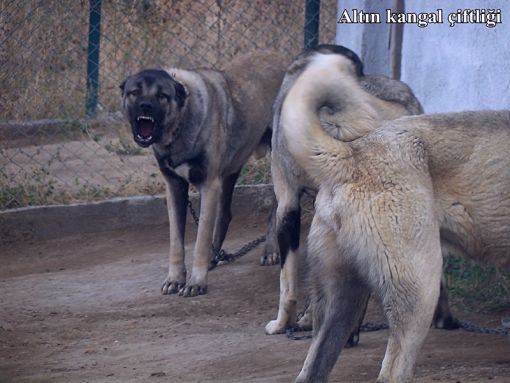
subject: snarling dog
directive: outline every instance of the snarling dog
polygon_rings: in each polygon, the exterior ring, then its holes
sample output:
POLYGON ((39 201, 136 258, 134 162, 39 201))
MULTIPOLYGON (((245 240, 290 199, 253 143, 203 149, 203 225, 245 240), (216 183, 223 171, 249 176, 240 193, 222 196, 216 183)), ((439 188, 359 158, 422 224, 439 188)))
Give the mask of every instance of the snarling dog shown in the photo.
POLYGON ((297 382, 325 382, 350 333, 362 314, 365 299, 372 290, 379 297, 389 324, 389 338, 378 382, 411 382, 417 355, 430 327, 440 289, 443 250, 491 261, 500 266, 510 267, 510 111, 488 111, 412 116, 381 123, 365 92, 359 85, 353 61, 338 55, 322 55, 315 58, 290 88, 282 106, 281 125, 291 155, 319 187, 315 212, 308 240, 308 251, 312 297, 314 335, 297 382), (322 128, 318 112, 324 104, 340 109, 358 120, 357 131, 350 132, 348 137, 333 138, 322 128))
MULTIPOLYGON (((277 212, 273 217, 267 237, 271 238, 271 232, 277 233, 279 252, 266 251, 261 258, 261 264, 272 264, 281 261, 280 290, 280 300, 277 318, 266 325, 266 334, 284 333, 287 327, 296 327, 297 282, 297 255, 300 238, 300 198, 304 191, 315 194, 317 186, 306 174, 289 153, 287 141, 280 126, 281 109, 288 92, 298 78, 317 57, 326 55, 340 56, 350 61, 355 73, 354 77, 358 84, 366 93, 366 97, 374 109, 374 119, 389 120, 405 115, 421 114, 423 110, 410 88, 404 83, 384 76, 364 75, 362 62, 356 54, 344 46, 328 45, 321 45, 316 48, 307 50, 297 57, 288 68, 273 108, 273 128, 271 169, 277 201, 277 212)), ((325 103, 320 108, 319 115, 321 126, 336 138, 349 140, 353 134, 358 134, 365 118, 358 119, 358 114, 345 114, 346 107, 351 103, 347 97, 342 106, 325 103)), ((298 323, 300 328, 307 329, 312 325, 307 311, 298 323)), ((441 316, 449 317, 448 303, 441 312, 441 316)), ((357 343, 357 334, 353 334, 354 338, 349 342, 352 346, 357 343)))
POLYGON ((242 167, 252 153, 263 154, 270 145, 271 105, 277 93, 286 68, 286 59, 276 52, 259 52, 242 56, 235 60, 222 71, 208 69, 188 70, 173 68, 166 70, 145 70, 127 78, 121 86, 125 113, 131 125, 134 140, 142 147, 151 146, 167 185, 167 201, 170 229, 169 271, 162 287, 163 294, 178 293, 184 297, 205 294, 207 290, 207 275, 214 249, 221 249, 231 218, 230 206, 234 186, 242 167), (184 259, 184 236, 189 182, 200 191, 200 213, 197 237, 194 251, 191 275, 187 281, 184 259))

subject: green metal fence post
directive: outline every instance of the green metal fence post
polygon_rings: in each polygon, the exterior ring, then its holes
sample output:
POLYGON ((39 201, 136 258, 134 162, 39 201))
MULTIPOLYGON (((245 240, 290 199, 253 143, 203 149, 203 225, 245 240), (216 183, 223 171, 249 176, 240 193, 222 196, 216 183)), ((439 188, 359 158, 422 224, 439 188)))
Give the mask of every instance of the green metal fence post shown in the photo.
POLYGON ((90 0, 89 17, 88 49, 87 64, 87 86, 86 109, 86 113, 88 117, 95 116, 97 107, 99 79, 99 63, 100 41, 101 2, 101 0, 90 0))
POLYGON ((320 8, 320 0, 305 0, 305 15, 304 38, 304 49, 313 48, 318 45, 319 39, 319 30, 320 8))

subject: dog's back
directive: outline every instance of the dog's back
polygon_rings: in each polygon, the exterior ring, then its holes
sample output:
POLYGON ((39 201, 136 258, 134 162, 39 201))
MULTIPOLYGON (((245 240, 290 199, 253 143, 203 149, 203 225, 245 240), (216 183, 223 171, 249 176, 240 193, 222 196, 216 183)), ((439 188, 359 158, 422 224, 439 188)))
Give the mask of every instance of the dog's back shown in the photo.
POLYGON ((423 108, 408 85, 400 81, 396 80, 380 75, 365 75, 360 78, 360 85, 363 90, 379 99, 383 104, 379 111, 383 120, 391 120, 406 115, 417 115, 423 113, 423 108))
MULTIPOLYGON (((244 140, 247 143, 258 143, 258 147, 255 148, 258 156, 262 155, 270 145, 270 141, 267 137, 271 137, 271 105, 277 94, 283 78, 288 60, 284 55, 275 51, 260 51, 239 56, 224 68, 223 73, 228 84, 233 103, 236 107, 236 119, 234 135, 242 135, 249 138, 244 140)), ((238 157, 248 157, 254 150, 246 146, 239 148, 238 157)), ((236 158, 233 162, 240 162, 236 158)))
POLYGON ((510 202, 510 156, 507 151, 510 146, 510 111, 479 111, 469 112, 427 115, 403 118, 383 125, 389 135, 396 131, 406 131, 406 135, 419 137, 424 143, 428 158, 428 166, 434 186, 435 201, 440 217, 442 243, 449 252, 468 255, 505 267, 510 268, 510 202))
MULTIPOLYGON (((334 45, 320 45, 313 49, 306 50, 298 56, 288 68, 277 96, 273 105, 273 130, 272 145, 274 149, 272 161, 286 170, 282 173, 290 175, 289 183, 294 184, 296 178, 305 184, 309 183, 299 167, 289 154, 286 141, 280 127, 281 109, 289 91, 299 77, 311 64, 319 56, 340 56, 349 60, 352 64, 353 76, 358 82, 360 86, 370 96, 370 101, 377 115, 377 119, 384 120, 391 120, 402 116, 419 114, 423 113, 423 108, 409 87, 403 82, 380 75, 365 75, 363 71, 363 64, 357 55, 345 47, 334 45)), ((333 137, 340 138, 339 134, 346 134, 350 130, 345 126, 341 126, 344 121, 343 111, 333 109, 327 106, 322 106, 320 113, 321 126, 333 137)), ((314 88, 314 83, 309 85, 314 88)), ((358 123, 353 121, 354 126, 358 123)))

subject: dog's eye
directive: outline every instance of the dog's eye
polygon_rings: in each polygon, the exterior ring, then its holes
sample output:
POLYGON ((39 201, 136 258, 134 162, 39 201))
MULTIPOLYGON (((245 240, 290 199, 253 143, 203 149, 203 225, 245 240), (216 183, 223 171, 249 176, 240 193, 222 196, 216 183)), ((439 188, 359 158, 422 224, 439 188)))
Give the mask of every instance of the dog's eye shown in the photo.
POLYGON ((159 93, 157 96, 160 101, 167 101, 169 98, 169 96, 163 93, 159 93))
POLYGON ((140 94, 140 90, 139 89, 135 89, 130 91, 126 94, 129 96, 138 96, 140 94))

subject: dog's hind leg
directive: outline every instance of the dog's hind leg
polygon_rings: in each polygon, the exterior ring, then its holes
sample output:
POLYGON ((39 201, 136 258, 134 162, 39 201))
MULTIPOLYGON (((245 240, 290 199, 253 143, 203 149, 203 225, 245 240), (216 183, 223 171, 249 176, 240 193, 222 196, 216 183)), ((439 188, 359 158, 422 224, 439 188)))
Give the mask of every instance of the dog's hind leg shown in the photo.
MULTIPOLYGON (((301 372, 297 378, 296 382, 326 382, 328 377, 351 333, 363 316, 370 290, 355 268, 339 254, 335 239, 335 233, 327 227, 313 224, 309 239, 309 252, 308 252, 310 272, 309 276, 312 289, 313 339, 301 372)), ((314 218, 314 223, 320 220, 314 218)))
POLYGON ((345 347, 354 347, 358 345, 360 338, 360 334, 361 328, 368 306, 369 299, 370 297, 370 293, 366 298, 364 305, 364 308, 355 327, 353 329, 346 343, 345 347))
POLYGON ((214 230, 213 241, 213 246, 216 251, 220 251, 224 241, 228 230, 229 225, 232 219, 231 205, 235 184, 241 171, 235 173, 230 175, 223 179, 220 199, 218 205, 214 230))
POLYGON ((272 206, 270 214, 268 221, 268 229, 266 235, 266 241, 260 259, 260 266, 269 265, 275 265, 280 263, 279 247, 278 243, 277 228, 277 219, 276 214, 278 205, 276 200, 276 196, 272 192, 272 206))
POLYGON ((296 325, 297 312, 298 256, 300 216, 300 208, 283 214, 282 222, 279 226, 278 233, 278 240, 280 248, 281 256, 280 285, 280 295, 277 319, 271 321, 267 324, 265 329, 267 334, 275 334, 284 332, 288 327, 296 325))
MULTIPOLYGON (((451 255, 462 256, 474 256, 479 253, 482 246, 480 235, 475 226, 474 221, 466 208, 454 198, 450 199, 445 199, 442 203, 444 215, 441 227, 441 243, 443 256, 451 255)), ((446 281, 443 274, 441 281, 440 297, 436 309, 433 320, 433 324, 435 328, 451 330, 459 328, 459 321, 453 317, 449 308, 447 286, 446 281)))
POLYGON ((166 181, 166 198, 169 220, 170 241, 169 258, 169 272, 161 288, 163 294, 170 294, 177 293, 186 284, 186 272, 184 260, 184 238, 187 210, 188 190, 189 186, 188 182, 171 171, 162 166, 162 170, 166 181))
POLYGON ((284 332, 288 326, 295 325, 297 314, 297 295, 298 269, 297 254, 299 246, 300 232, 300 217, 299 192, 288 184, 283 176, 279 171, 279 167, 272 166, 272 171, 276 196, 278 202, 278 206, 276 214, 276 228, 281 260, 280 283, 280 295, 277 319, 271 321, 266 325, 265 330, 267 334, 275 334, 284 332))
POLYGON ((416 358, 429 330, 439 294, 441 270, 441 256, 438 242, 436 250, 430 249, 429 253, 416 249, 415 256, 388 256, 388 269, 393 271, 393 276, 385 276, 385 285, 378 289, 386 316, 389 324, 389 338, 382 366, 377 383, 398 383, 411 382, 416 358), (391 258, 399 257, 399 261, 392 262, 391 258))
POLYGON ((449 306, 448 297, 447 286, 445 278, 443 273, 441 280, 440 294, 436 309, 434 314, 433 321, 434 328, 450 330, 457 329, 461 326, 460 325, 459 321, 452 316, 449 306))
MULTIPOLYGON (((345 347, 348 348, 354 347, 359 344, 361 328, 363 322, 370 297, 368 296, 366 300, 365 307, 362 315, 361 315, 357 324, 354 328, 347 341, 345 347)), ((312 330, 313 326, 312 319, 312 311, 311 306, 309 300, 305 307, 305 309, 300 318, 298 319, 297 326, 300 331, 307 331, 312 330)))

